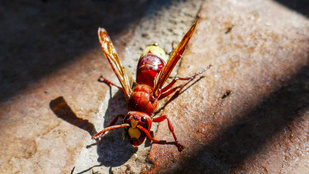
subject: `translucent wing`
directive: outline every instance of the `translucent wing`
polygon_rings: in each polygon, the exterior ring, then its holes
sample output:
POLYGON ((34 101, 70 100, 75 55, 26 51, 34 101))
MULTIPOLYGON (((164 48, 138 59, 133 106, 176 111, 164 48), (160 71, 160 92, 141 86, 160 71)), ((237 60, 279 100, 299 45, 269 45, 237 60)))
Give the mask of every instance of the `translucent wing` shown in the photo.
POLYGON ((105 56, 109 62, 113 70, 122 86, 123 90, 124 93, 127 100, 128 101, 132 92, 132 83, 133 83, 130 75, 126 74, 128 73, 123 67, 119 59, 118 55, 114 46, 109 36, 104 28, 99 28, 98 31, 98 37, 103 51, 105 56))
POLYGON ((196 25, 196 21, 185 35, 181 41, 172 53, 167 63, 157 76, 156 76, 154 89, 153 91, 153 95, 156 96, 160 95, 158 92, 159 89, 161 89, 178 61, 181 57, 185 49, 188 42, 193 34, 195 30, 196 25))

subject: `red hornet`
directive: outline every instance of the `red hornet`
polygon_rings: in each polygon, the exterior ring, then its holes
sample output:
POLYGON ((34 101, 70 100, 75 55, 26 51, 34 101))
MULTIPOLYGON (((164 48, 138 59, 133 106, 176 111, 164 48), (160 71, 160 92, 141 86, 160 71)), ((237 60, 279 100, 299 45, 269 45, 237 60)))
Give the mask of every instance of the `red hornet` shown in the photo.
POLYGON ((157 102, 174 93, 173 98, 177 97, 185 86, 197 76, 207 70, 210 66, 202 71, 185 78, 177 77, 172 80, 169 84, 164 87, 163 86, 176 64, 181 57, 187 44, 195 30, 196 24, 196 22, 185 35, 182 40, 170 55, 168 60, 168 56, 164 50, 156 44, 152 45, 146 47, 141 56, 138 63, 136 77, 136 82, 123 67, 120 61, 117 53, 110 38, 105 29, 99 27, 98 34, 99 40, 104 54, 110 64, 122 87, 118 86, 101 76, 99 81, 115 86, 124 92, 128 104, 127 107, 129 111, 126 115, 122 114, 115 117, 108 127, 104 129, 100 132, 92 136, 93 139, 98 139, 103 136, 105 132, 113 129, 124 128, 126 132, 124 132, 131 144, 132 144, 136 147, 143 143, 144 139, 147 137, 155 143, 164 144, 171 144, 176 145, 179 151, 183 150, 184 146, 179 143, 175 134, 174 129, 169 119, 164 115, 154 118, 153 116, 157 106, 157 102), (154 139, 150 134, 150 130, 153 122, 161 122, 167 120, 169 129, 173 136, 175 141, 170 142, 154 139), (186 82, 181 85, 172 88, 173 84, 178 80, 183 80, 186 82), (115 125, 115 124, 119 117, 123 118, 123 124, 115 125))

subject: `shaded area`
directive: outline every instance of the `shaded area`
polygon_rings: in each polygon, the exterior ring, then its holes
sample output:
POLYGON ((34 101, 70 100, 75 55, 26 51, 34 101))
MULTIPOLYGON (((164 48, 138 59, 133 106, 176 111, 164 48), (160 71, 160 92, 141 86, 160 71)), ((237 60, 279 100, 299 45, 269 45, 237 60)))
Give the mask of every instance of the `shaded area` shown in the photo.
POLYGON ((97 33, 98 26, 104 27, 113 35, 128 28, 142 17, 150 1, 129 0, 124 2, 120 0, 106 1, 41 1, 31 1, 23 0, 18 2, 12 1, 2 1, 0 9, 0 27, 1 31, 0 40, 0 50, 1 54, 0 61, 0 102, 7 100, 11 96, 19 93, 23 89, 34 83, 45 76, 54 72, 68 64, 76 61, 77 57, 92 48, 98 46, 97 33))
POLYGON ((91 136, 97 133, 96 129, 95 129, 94 125, 87 120, 82 119, 77 117, 76 114, 75 114, 67 103, 62 96, 55 99, 50 102, 50 106, 51 110, 55 113, 56 116, 69 123, 84 130, 88 132, 91 136))
POLYGON ((106 134, 99 142, 97 148, 97 152, 99 156, 98 161, 102 165, 109 167, 116 167, 122 165, 130 159, 133 154, 137 152, 138 148, 133 147, 128 141, 129 140, 123 140, 121 134, 122 136, 123 129, 117 129, 119 130, 115 130, 110 133, 106 134))
POLYGON ((183 162, 168 173, 187 173, 192 171, 207 173, 223 173, 232 172, 228 169, 235 169, 242 166, 244 163, 248 163, 247 159, 252 156, 262 152, 263 154, 263 147, 275 137, 280 134, 283 134, 286 129, 290 131, 289 126, 292 122, 301 120, 301 111, 307 109, 309 104, 309 90, 305 83, 308 83, 309 77, 309 67, 307 66, 302 68, 300 72, 291 78, 291 79, 288 83, 272 94, 254 109, 243 114, 244 115, 235 116, 235 118, 239 118, 234 124, 227 127, 213 140, 205 146, 200 146, 189 156, 185 157, 183 162))
MULTIPOLYGON (((106 135, 105 135, 96 143, 90 145, 86 148, 97 148, 98 157, 98 161, 101 165, 96 165, 89 168, 79 173, 83 173, 88 171, 95 167, 98 167, 102 165, 114 167, 119 166, 125 163, 138 149, 133 147, 127 140, 122 140, 122 133, 123 129, 110 130, 106 135)), ((77 117, 65 100, 62 96, 50 101, 50 109, 54 112, 56 116, 67 122, 88 132, 91 136, 97 133, 97 132, 93 124, 86 120, 77 117)), ((104 126, 106 128, 118 113, 127 113, 125 100, 126 101, 122 92, 123 91, 118 91, 114 97, 110 99, 108 110, 108 112, 106 112, 104 126)), ((122 123, 121 119, 115 124, 122 123)))
MULTIPOLYGON (((125 163, 138 149, 133 147, 127 140, 122 140, 122 133, 123 129, 115 129, 117 130, 112 130, 107 133, 96 143, 87 146, 87 148, 92 148, 96 147, 98 155, 98 162, 100 162, 100 165, 96 165, 85 170, 80 173, 86 172, 90 170, 94 167, 98 167, 102 165, 114 167, 119 166, 125 163)), ((77 117, 70 107, 67 103, 62 96, 50 101, 50 109, 54 112, 56 116, 67 122, 88 132, 91 136, 97 133, 97 132, 93 124, 86 120, 77 117)), ((109 106, 105 116, 104 128, 106 128, 114 118, 114 117, 121 113, 126 114, 127 111, 125 105, 125 99, 122 91, 118 91, 114 97, 110 99, 109 106)), ((119 119, 116 124, 122 123, 122 119, 119 119)))
POLYGON ((307 0, 274 0, 289 8, 307 17, 309 17, 309 1, 307 0))
MULTIPOLYGON (((127 139, 123 139, 122 134, 124 128, 114 129, 107 132, 100 140, 97 147, 97 152, 99 157, 98 161, 101 165, 113 167, 119 166, 123 164, 130 159, 133 154, 138 150, 138 148, 134 148, 127 139)), ((114 96, 109 100, 107 111, 105 113, 104 118, 104 128, 108 127, 112 121, 117 115, 122 114, 126 114, 128 111, 126 107, 126 100, 124 96, 123 92, 117 89, 118 90, 114 96)), ((119 118, 115 125, 123 124, 123 119, 119 118)), ((104 83, 99 85, 105 85, 104 83)))

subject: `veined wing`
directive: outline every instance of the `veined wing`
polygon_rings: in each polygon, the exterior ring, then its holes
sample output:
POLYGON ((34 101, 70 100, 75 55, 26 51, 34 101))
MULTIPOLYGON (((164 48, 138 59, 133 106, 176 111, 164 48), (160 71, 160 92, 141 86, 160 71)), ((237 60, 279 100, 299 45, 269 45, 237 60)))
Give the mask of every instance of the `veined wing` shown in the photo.
POLYGON ((187 44, 189 41, 195 30, 196 24, 196 22, 195 22, 190 29, 184 36, 180 43, 179 43, 175 49, 172 53, 167 63, 164 67, 156 77, 155 81, 155 85, 153 91, 153 95, 157 97, 160 95, 158 92, 163 86, 173 69, 182 55, 185 49, 187 44))
POLYGON ((128 101, 132 92, 132 84, 133 82, 129 75, 126 73, 128 73, 123 67, 119 59, 119 57, 113 44, 108 34, 104 28, 99 28, 98 31, 98 37, 101 45, 102 51, 103 49, 104 54, 108 61, 122 86, 123 90, 124 93, 127 100, 128 101))

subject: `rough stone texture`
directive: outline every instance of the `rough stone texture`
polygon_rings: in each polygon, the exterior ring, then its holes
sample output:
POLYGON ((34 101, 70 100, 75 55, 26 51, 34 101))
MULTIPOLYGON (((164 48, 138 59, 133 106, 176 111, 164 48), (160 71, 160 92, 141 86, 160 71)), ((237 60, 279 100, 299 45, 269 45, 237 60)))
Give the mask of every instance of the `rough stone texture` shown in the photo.
MULTIPOLYGON (((108 101, 110 88, 97 82, 98 75, 105 74, 107 78, 113 77, 113 73, 103 55, 98 43, 97 34, 97 27, 102 26, 107 28, 113 36, 134 25, 144 14, 148 6, 148 1, 115 1, 111 2, 89 1, 75 1, 71 3, 62 1, 1 1, 0 13, 1 43, 0 48, 1 55, 0 62, 0 99, 1 103, 0 108, 1 149, 0 154, 0 173, 69 173, 75 165, 76 158, 84 147, 91 142, 90 134, 103 128, 102 115, 102 101, 108 101)), ((90 158, 92 154, 96 154, 93 163, 98 165, 96 148, 91 148, 89 155, 85 153, 84 158, 90 158)), ((118 40, 117 44, 131 36, 122 34, 122 38, 118 40)))
MULTIPOLYGON (((107 126, 115 115, 126 112, 124 96, 114 88, 110 89, 107 85, 96 82, 100 74, 114 82, 117 81, 109 65, 103 56, 97 38, 97 27, 105 27, 111 36, 124 64, 134 73, 137 60, 145 45, 157 42, 167 50, 171 49, 171 42, 178 42, 193 22, 200 7, 201 1, 165 1, 135 0, 58 2, 50 1, 22 1, 2 1, 0 8, 0 26, 1 32, 0 55, 0 142, 2 146, 0 153, 0 173, 70 173, 74 167, 74 173, 138 173, 142 170, 146 173, 156 172, 167 173, 242 173, 308 173, 308 119, 308 45, 308 19, 282 6, 292 1, 278 0, 281 4, 261 0, 245 1, 221 0, 204 2, 200 14, 197 31, 191 41, 180 68, 178 76, 186 76, 196 72, 212 63, 213 67, 205 73, 205 77, 192 86, 166 107, 165 114, 169 115, 178 137, 187 147, 180 154, 174 146, 152 145, 147 141, 137 149, 132 147, 127 141, 122 141, 121 130, 110 131, 97 146, 85 147, 94 142, 90 138, 94 133, 107 126), (147 159, 150 146, 152 150, 147 159)), ((295 0, 289 7, 308 17, 307 2, 300 3, 295 0)), ((160 126, 155 138, 172 140, 165 121, 160 126)))
POLYGON ((2 1, 0 9, 0 25, 1 31, 0 56, 0 123, 1 135, 0 142, 2 146, 0 153, 0 173, 69 173, 75 166, 74 173, 80 172, 87 173, 97 172, 104 173, 110 172, 121 173, 128 171, 136 173, 147 167, 146 159, 150 148, 150 142, 146 141, 139 149, 133 148, 128 141, 122 141, 121 130, 110 131, 97 146, 85 147, 93 142, 91 135, 107 126, 116 115, 127 112, 125 100, 123 94, 115 89, 97 82, 98 77, 102 75, 114 82, 118 82, 103 54, 97 38, 97 30, 99 26, 107 29, 125 65, 134 73, 139 56, 146 45, 157 42, 163 47, 170 51, 172 42, 177 42, 194 21, 201 4, 201 0, 191 1, 179 1, 117 0, 115 1, 76 1, 72 2, 36 1, 2 1))
MULTIPOLYGON (((199 8, 200 10, 201 0, 191 1, 154 1, 150 3, 145 15, 140 21, 132 33, 132 37, 123 44, 119 44, 117 48, 123 49, 119 52, 121 56, 125 58, 123 65, 128 68, 135 78, 136 65, 141 54, 146 45, 156 42, 163 48, 167 50, 171 50, 172 42, 178 42, 182 38, 184 34, 190 27, 196 18, 199 8)), ((146 141, 137 148, 133 148, 131 144, 127 140, 123 141, 122 138, 123 129, 111 131, 103 137, 98 147, 93 147, 90 149, 83 148, 81 153, 77 158, 75 165, 77 171, 93 170, 94 172, 107 173, 107 172, 120 173, 130 172, 135 173, 139 173, 151 167, 151 164, 148 163, 147 156, 151 147, 149 141, 146 141), (91 151, 91 149, 95 149, 95 151, 91 151)), ((104 122, 104 127, 107 127, 115 116, 119 114, 127 113, 125 100, 123 94, 116 89, 112 89, 112 98, 106 97, 99 110, 103 112, 97 116, 100 117, 105 114, 104 120, 98 118, 99 123, 104 122)), ((152 132, 156 132, 157 124, 153 124, 152 132)), ((115 78, 111 81, 118 82, 115 78)))
MULTIPOLYGON (((300 15, 287 9, 282 5, 269 1, 244 1, 220 0, 218 1, 205 1, 200 11, 196 33, 192 39, 178 71, 178 76, 186 76, 204 68, 210 64, 214 66, 205 73, 205 77, 195 84, 166 107, 164 113, 170 116, 179 139, 187 148, 179 154, 174 146, 153 145, 149 157, 155 166, 148 173, 308 173, 309 140, 308 79, 309 23, 307 19, 300 15)), ((155 138, 173 140, 166 123, 161 123, 155 138)))

